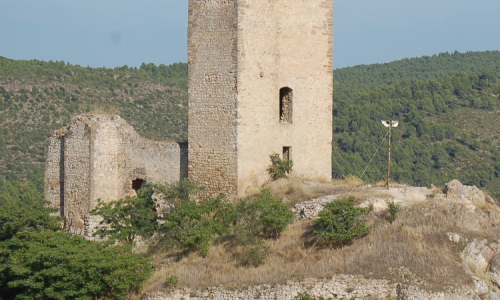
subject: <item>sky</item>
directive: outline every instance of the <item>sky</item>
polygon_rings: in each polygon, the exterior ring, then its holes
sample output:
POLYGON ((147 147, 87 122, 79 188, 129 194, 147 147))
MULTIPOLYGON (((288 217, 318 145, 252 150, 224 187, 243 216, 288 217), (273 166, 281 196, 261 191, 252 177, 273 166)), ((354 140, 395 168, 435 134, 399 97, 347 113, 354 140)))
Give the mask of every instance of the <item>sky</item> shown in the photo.
MULTIPOLYGON (((0 0, 0 55, 12 59, 32 59, 62 61, 94 67, 140 66, 142 62, 160 64, 168 64, 187 61, 187 0, 0 0)), ((335 0, 334 27, 334 67, 339 68, 361 64, 382 63, 405 58, 437 54, 441 52, 500 50, 500 0, 335 0)))

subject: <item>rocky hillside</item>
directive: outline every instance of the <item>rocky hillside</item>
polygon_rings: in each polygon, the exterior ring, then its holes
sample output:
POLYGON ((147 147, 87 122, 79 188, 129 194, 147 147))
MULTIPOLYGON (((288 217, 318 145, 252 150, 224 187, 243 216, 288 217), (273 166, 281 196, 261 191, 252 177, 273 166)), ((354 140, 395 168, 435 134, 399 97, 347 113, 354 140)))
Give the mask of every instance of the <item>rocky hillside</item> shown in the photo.
POLYGON ((294 207, 296 218, 293 224, 283 232, 279 239, 266 241, 270 252, 265 265, 251 268, 237 266, 236 258, 226 254, 227 241, 222 240, 214 244, 206 258, 189 255, 177 261, 175 252, 157 256, 157 272, 146 285, 145 300, 202 299, 310 299, 314 296, 335 299, 481 299, 497 300, 500 294, 500 211, 491 198, 475 187, 463 185, 457 180, 450 181, 442 190, 435 187, 419 188, 401 185, 390 189, 366 185, 358 188, 352 185, 305 182, 298 182, 293 179, 286 179, 270 185, 275 194, 286 189, 285 199, 292 199, 298 195, 314 194, 321 190, 327 192, 325 196, 298 203, 294 207), (369 235, 341 247, 334 247, 313 235, 311 219, 315 219, 318 211, 322 210, 324 204, 352 194, 359 206, 370 206, 374 208, 365 221, 374 227, 369 235), (395 202, 401 209, 393 223, 388 222, 387 201, 395 202), (177 277, 179 285, 172 289, 166 288, 164 279, 173 275, 177 277), (311 298, 294 298, 300 294, 309 294, 311 298), (302 208, 306 210, 306 219, 299 216, 302 208))

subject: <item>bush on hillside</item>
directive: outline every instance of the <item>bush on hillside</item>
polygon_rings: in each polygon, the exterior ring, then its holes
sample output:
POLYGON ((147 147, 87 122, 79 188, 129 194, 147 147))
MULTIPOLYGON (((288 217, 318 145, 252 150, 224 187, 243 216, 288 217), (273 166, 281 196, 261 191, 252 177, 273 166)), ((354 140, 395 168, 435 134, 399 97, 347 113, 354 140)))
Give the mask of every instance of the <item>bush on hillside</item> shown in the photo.
POLYGON ((326 204, 323 211, 318 214, 318 218, 313 222, 317 225, 319 225, 320 229, 314 231, 315 234, 325 236, 333 243, 337 245, 343 245, 348 243, 357 238, 367 235, 371 230, 359 217, 366 215, 370 212, 370 209, 358 207, 354 207, 354 199, 352 196, 345 199, 334 201, 326 204))

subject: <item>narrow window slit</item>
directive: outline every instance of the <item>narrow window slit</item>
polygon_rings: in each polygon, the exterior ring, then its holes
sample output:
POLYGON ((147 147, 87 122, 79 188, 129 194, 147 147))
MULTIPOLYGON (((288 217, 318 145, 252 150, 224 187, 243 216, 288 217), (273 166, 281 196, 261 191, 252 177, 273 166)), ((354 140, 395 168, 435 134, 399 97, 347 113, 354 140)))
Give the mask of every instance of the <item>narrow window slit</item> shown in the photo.
POLYGON ((293 91, 291 88, 285 87, 280 89, 280 122, 283 123, 292 123, 292 115, 293 109, 292 111, 293 97, 293 91))

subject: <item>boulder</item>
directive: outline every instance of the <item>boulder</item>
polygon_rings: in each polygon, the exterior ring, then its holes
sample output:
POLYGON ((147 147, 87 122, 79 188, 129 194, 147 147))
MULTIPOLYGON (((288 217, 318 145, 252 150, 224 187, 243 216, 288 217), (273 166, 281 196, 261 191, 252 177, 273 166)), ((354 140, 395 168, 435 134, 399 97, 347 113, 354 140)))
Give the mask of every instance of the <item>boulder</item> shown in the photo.
POLYGON ((459 181, 455 179, 445 185, 444 191, 447 201, 455 203, 468 204, 485 204, 486 198, 484 194, 480 189, 475 186, 470 186, 464 185, 459 181))
POLYGON ((500 252, 496 252, 498 253, 494 254, 490 262, 490 265, 489 274, 493 282, 494 281, 499 287, 500 285, 500 252))
POLYGON ((492 250, 488 245, 488 243, 486 239, 480 240, 475 239, 467 245, 462 253, 462 258, 465 263, 474 271, 475 270, 483 272, 486 272, 489 264, 494 254, 492 250))

